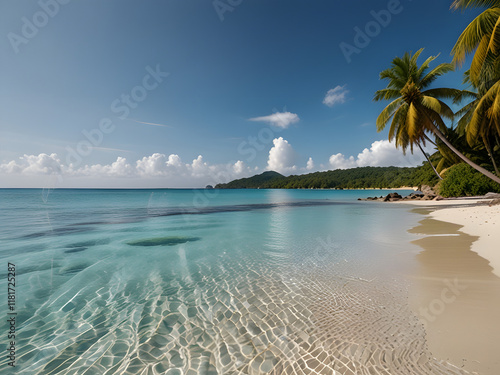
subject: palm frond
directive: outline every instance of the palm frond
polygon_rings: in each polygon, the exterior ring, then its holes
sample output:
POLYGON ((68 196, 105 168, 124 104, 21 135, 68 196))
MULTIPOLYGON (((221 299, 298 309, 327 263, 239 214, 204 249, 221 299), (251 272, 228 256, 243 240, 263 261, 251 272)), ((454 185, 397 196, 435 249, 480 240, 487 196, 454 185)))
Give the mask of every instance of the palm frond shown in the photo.
POLYGON ((454 99, 454 100, 461 95, 466 96, 465 92, 462 95, 462 90, 455 89, 449 88, 435 88, 433 89, 429 89, 422 92, 423 95, 429 96, 442 99, 454 99))
POLYGON ((420 82, 421 84, 421 88, 426 88, 440 76, 454 70, 454 66, 452 64, 448 63, 444 63, 439 65, 426 74, 421 80, 420 82))
POLYGON ((455 114, 451 108, 445 103, 442 101, 438 99, 437 99, 441 107, 441 112, 439 112, 440 115, 448 119, 453 120, 454 120, 455 116, 455 114))
POLYGON ((480 76, 488 54, 488 47, 490 40, 489 35, 484 35, 481 40, 477 48, 472 61, 470 69, 470 79, 472 83, 477 84, 479 81, 480 76))
POLYGON ((457 90, 456 89, 457 93, 453 99, 453 104, 458 104, 467 99, 476 100, 479 96, 477 92, 466 90, 457 90))
POLYGON ((465 59, 466 55, 471 54, 478 46, 484 36, 490 34, 500 16, 500 8, 493 8, 487 9, 474 19, 461 34, 452 50, 453 62, 456 65, 461 66, 465 59))
MULTIPOLYGON (((423 111, 425 116, 435 127, 442 132, 445 133, 448 129, 441 117, 440 114, 426 107, 423 107, 422 110, 423 111)), ((424 129, 432 132, 432 130, 430 124, 426 123, 426 129, 424 129)))
POLYGON ((477 109, 475 110, 470 121, 467 125, 465 130, 466 138, 466 139, 469 144, 473 144, 476 140, 478 136, 480 127, 483 122, 484 118, 484 116, 483 112, 479 111, 477 109))
POLYGON ((499 52, 500 44, 500 16, 497 20, 497 21, 493 30, 492 31, 488 47, 489 50, 496 54, 499 52))
POLYGON ((442 107, 441 109, 441 104, 439 100, 435 98, 428 96, 423 95, 421 100, 423 105, 428 108, 435 112, 440 113, 441 113, 442 107))
POLYGON ((455 113, 455 118, 460 118, 457 122, 456 130, 459 135, 465 135, 467 127, 472 118, 474 112, 476 108, 479 101, 480 100, 476 99, 463 107, 455 113))
POLYGON ((498 91, 497 94, 489 110, 490 118, 492 118, 496 117, 496 118, 500 117, 500 94, 498 91))
POLYGON ((430 56, 430 57, 426 59, 422 65, 420 67, 417 72, 418 79, 420 82, 423 78, 425 73, 429 67, 430 63, 435 60, 438 56, 430 56))
POLYGON ((388 88, 376 91, 374 98, 375 101, 388 100, 394 99, 400 97, 400 92, 399 90, 391 89, 386 89, 388 88))
POLYGON ((385 109, 381 112, 376 121, 377 131, 379 132, 383 130, 400 105, 401 105, 402 100, 403 99, 399 98, 390 103, 389 105, 385 107, 385 109))
POLYGON ((418 135, 420 131, 419 124, 419 115, 417 107, 412 102, 409 106, 407 117, 407 121, 408 127, 407 131, 409 139, 417 139, 418 135))
POLYGON ((389 131, 389 141, 391 141, 395 138, 399 128, 404 127, 406 120, 408 110, 408 106, 405 102, 403 105, 401 105, 394 115, 391 124, 389 131))
POLYGON ((477 7, 485 7, 500 6, 500 1, 498 0, 454 0, 450 8, 453 10, 456 10, 460 9, 464 10, 468 8, 477 7))

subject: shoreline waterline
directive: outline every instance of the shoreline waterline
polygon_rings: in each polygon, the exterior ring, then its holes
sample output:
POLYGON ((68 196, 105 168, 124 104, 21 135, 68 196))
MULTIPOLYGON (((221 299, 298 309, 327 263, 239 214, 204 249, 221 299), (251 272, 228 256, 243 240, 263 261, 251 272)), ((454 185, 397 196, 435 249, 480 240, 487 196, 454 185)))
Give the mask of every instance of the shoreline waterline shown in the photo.
POLYGON ((411 242, 422 249, 415 257, 417 269, 407 275, 411 283, 409 298, 410 306, 426 328, 427 344, 433 355, 438 358, 448 358, 450 362, 469 371, 475 371, 482 375, 496 375, 500 367, 500 360, 495 349, 500 338, 500 326, 497 321, 500 314, 500 279, 495 272, 496 263, 495 252, 491 245, 499 234, 490 232, 500 214, 500 206, 476 205, 471 205, 471 201, 456 201, 451 205, 447 202, 427 202, 409 202, 416 207, 411 211, 426 215, 416 227, 411 228, 408 232, 420 237, 411 242), (478 224, 479 220, 489 222, 491 226, 478 224), (473 226, 467 222, 474 219, 473 226))
POLYGON ((484 199, 459 199, 451 201, 410 201, 392 202, 398 204, 406 204, 429 210, 429 216, 436 220, 455 224, 461 226, 460 231, 479 238, 473 242, 471 249, 489 262, 496 276, 500 277, 500 251, 496 251, 497 245, 500 241, 500 232, 498 228, 500 224, 500 205, 488 206, 489 201, 484 199))

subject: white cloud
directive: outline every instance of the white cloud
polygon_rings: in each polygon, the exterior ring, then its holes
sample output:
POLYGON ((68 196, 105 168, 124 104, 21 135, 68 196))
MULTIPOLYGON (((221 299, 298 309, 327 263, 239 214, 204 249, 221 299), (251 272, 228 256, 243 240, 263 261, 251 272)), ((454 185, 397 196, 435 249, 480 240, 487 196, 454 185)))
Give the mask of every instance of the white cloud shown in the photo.
POLYGON ((270 149, 269 154, 267 169, 270 170, 276 171, 280 173, 290 173, 297 170, 295 163, 296 159, 296 154, 289 142, 280 137, 273 140, 274 146, 270 149))
POLYGON ((346 159, 344 155, 340 153, 333 155, 329 158, 329 164, 332 169, 344 169, 353 168, 357 166, 356 160, 355 160, 353 156, 350 156, 350 157, 346 159))
POLYGON ((22 168, 22 167, 13 160, 12 161, 0 165, 0 172, 3 173, 8 174, 21 173, 23 169, 22 168))
POLYGON ((209 170, 208 164, 204 161, 202 155, 199 155, 197 158, 192 161, 191 168, 193 175, 197 176, 201 176, 207 173, 209 170))
POLYGON ((289 112, 277 112, 270 115, 266 116, 251 118, 249 119, 250 121, 263 122, 269 123, 270 125, 285 129, 289 127, 292 124, 296 123, 300 121, 299 115, 289 112))
POLYGON ((55 153, 49 154, 42 153, 38 155, 25 155, 19 158, 19 162, 13 161, 0 165, 0 172, 7 173, 15 173, 36 174, 45 174, 43 175, 57 174, 61 172, 61 162, 55 153))
POLYGON ((77 180, 80 186, 90 187, 95 186, 136 186, 141 187, 154 186, 183 187, 204 186, 208 184, 214 185, 218 183, 228 182, 236 178, 247 177, 254 174, 259 170, 248 167, 243 161, 224 164, 210 164, 200 155, 190 163, 184 163, 178 155, 174 154, 168 156, 160 153, 155 153, 138 160, 134 163, 128 162, 126 158, 120 157, 110 164, 95 164, 78 167, 64 165, 56 154, 25 155, 17 161, 11 161, 0 164, 0 175, 8 175, 8 178, 1 178, 2 186, 9 186, 8 183, 23 186, 25 181, 29 181, 30 186, 40 186, 40 179, 29 179, 29 176, 52 176, 57 175, 63 183, 60 187, 74 187, 77 180))
POLYGON ((148 157, 144 157, 136 162, 136 168, 139 174, 143 175, 158 176, 165 175, 168 166, 167 164, 167 160, 164 154, 155 153, 148 157))
MULTIPOLYGON (((133 166, 127 162, 126 158, 118 157, 116 161, 109 165, 103 165, 99 164, 91 165, 86 165, 81 168, 75 169, 71 168, 67 172, 73 176, 79 176, 83 175, 85 176, 118 177, 131 177, 137 174, 137 170, 133 166)), ((62 165, 60 169, 65 169, 62 165)))
POLYGON ((176 154, 170 154, 168 158, 167 165, 173 167, 178 167, 176 168, 182 167, 182 162, 180 157, 176 154))
MULTIPOLYGON (((352 156, 346 158, 343 154, 339 153, 331 156, 329 160, 330 167, 334 169, 343 169, 368 166, 379 166, 383 167, 387 166, 410 167, 421 164, 426 158, 419 152, 412 154, 403 155, 402 150, 396 149, 395 145, 387 140, 380 140, 372 143, 370 149, 366 148, 360 153, 356 157, 352 156)), ((432 152, 432 149, 428 149, 427 152, 432 152)))
MULTIPOLYGON (((167 155, 158 153, 143 157, 135 161, 130 161, 123 157, 118 157, 115 161, 108 164, 92 164, 79 167, 63 164, 57 154, 42 154, 36 155, 25 155, 17 159, 0 163, 0 187, 36 187, 45 186, 43 181, 58 179, 57 187, 202 187, 208 184, 213 185, 260 173, 262 169, 256 166, 250 167, 240 160, 231 163, 211 164, 200 155, 190 162, 183 162, 178 154, 167 155)), ((417 149, 414 155, 405 155, 387 140, 376 141, 355 156, 346 156, 340 153, 332 155, 326 165, 320 164, 318 168, 312 158, 300 159, 290 143, 282 138, 274 138, 272 148, 270 149, 266 169, 286 174, 297 173, 309 173, 319 169, 343 169, 367 166, 415 166, 424 162, 424 157, 417 149)), ((432 154, 433 148, 429 147, 427 151, 432 154)))
POLYGON ((328 90, 328 91, 323 101, 323 104, 328 105, 326 106, 332 107, 336 104, 341 104, 345 103, 346 99, 346 96, 348 92, 345 88, 345 86, 336 86, 335 88, 328 90))
POLYGON ((238 175, 243 173, 245 169, 245 165, 243 161, 237 161, 233 166, 233 171, 238 175))
POLYGON ((315 165, 313 160, 310 156, 309 158, 306 165, 306 170, 308 170, 309 171, 314 169, 315 165))

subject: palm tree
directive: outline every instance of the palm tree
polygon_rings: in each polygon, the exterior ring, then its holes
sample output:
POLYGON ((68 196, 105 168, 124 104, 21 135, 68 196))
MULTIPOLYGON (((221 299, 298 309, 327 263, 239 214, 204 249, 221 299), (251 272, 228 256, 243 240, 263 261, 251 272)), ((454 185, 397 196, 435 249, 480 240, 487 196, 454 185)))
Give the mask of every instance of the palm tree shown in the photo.
POLYGON ((472 21, 459 37, 452 51, 454 63, 460 65, 468 54, 474 54, 471 66, 465 75, 466 80, 476 89, 478 93, 464 92, 461 97, 467 96, 473 100, 460 112, 463 114, 461 128, 467 136, 467 141, 471 144, 479 139, 483 141, 497 174, 499 173, 493 154, 493 149, 490 142, 491 137, 497 140, 500 135, 500 0, 455 0, 452 5, 452 9, 465 9, 473 7, 484 7, 488 8, 472 21))
MULTIPOLYGON (((468 144, 471 147, 478 143, 478 138, 482 141, 497 175, 500 176, 500 172, 497 165, 494 154, 494 147, 492 147, 491 138, 500 146, 500 142, 498 135, 500 132, 499 122, 494 119, 489 118, 488 113, 484 106, 487 96, 482 96, 479 92, 467 90, 463 90, 453 101, 457 104, 467 98, 472 100, 455 114, 459 119, 456 130, 460 136, 465 136, 468 144)), ((464 83, 468 83, 475 87, 470 80, 470 75, 468 70, 465 74, 464 83)))
MULTIPOLYGON (((468 143, 465 136, 460 134, 456 129, 448 128, 444 134, 447 140, 458 147, 464 155, 478 165, 482 165, 488 163, 488 157, 484 153, 484 147, 476 143, 472 148, 468 143)), ((436 169, 441 173, 446 169, 454 165, 462 162, 462 160, 443 143, 438 138, 436 143, 437 145, 437 152, 430 157, 437 164, 436 169)))
POLYGON ((500 40, 500 0, 455 0, 450 8, 455 10, 460 9, 464 10, 468 8, 477 7, 486 7, 487 9, 474 19, 462 33, 456 43, 452 51, 453 61, 456 65, 461 65, 464 61, 467 55, 474 53, 470 71, 470 77, 471 81, 476 87, 499 76, 500 40))
POLYGON ((423 144, 430 139, 427 133, 435 135, 452 151, 461 159, 478 171, 500 184, 500 178, 471 161, 456 149, 446 138, 443 133, 447 131, 447 127, 443 121, 442 117, 453 119, 454 115, 452 110, 440 99, 455 98, 460 94, 460 90, 445 88, 427 88, 440 76, 453 70, 453 65, 446 63, 429 70, 430 63, 435 60, 438 56, 430 56, 419 68, 417 61, 423 49, 419 49, 412 57, 411 53, 406 53, 402 58, 397 57, 393 60, 390 68, 380 73, 380 78, 388 81, 387 87, 375 93, 374 101, 387 100, 393 100, 379 115, 376 122, 378 131, 382 131, 392 118, 389 133, 389 141, 395 140, 396 147, 401 147, 404 154, 408 148, 413 152, 413 146, 423 144))

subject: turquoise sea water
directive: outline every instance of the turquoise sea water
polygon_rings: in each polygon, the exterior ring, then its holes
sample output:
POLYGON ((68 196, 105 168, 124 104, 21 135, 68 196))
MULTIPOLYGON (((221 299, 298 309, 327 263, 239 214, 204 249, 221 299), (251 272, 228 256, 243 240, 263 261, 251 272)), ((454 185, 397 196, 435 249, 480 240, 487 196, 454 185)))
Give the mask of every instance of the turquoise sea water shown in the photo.
MULTIPOLYGON (((386 191, 232 190, 76 190, 2 189, 0 194, 0 308, 2 319, 7 316, 7 263, 14 263, 16 268, 16 368, 9 367, 6 354, 0 358, 0 371, 24 374, 323 374, 405 374, 418 367, 418 373, 452 373, 426 351, 424 330, 407 307, 404 282, 398 274, 401 256, 408 250, 411 236, 405 232, 421 218, 404 206, 356 201, 358 197, 388 194, 386 191)), ((7 329, 0 342, 7 343, 7 329)))

